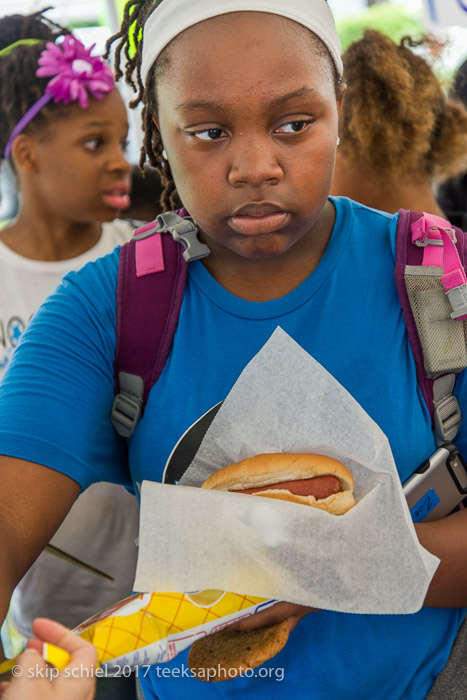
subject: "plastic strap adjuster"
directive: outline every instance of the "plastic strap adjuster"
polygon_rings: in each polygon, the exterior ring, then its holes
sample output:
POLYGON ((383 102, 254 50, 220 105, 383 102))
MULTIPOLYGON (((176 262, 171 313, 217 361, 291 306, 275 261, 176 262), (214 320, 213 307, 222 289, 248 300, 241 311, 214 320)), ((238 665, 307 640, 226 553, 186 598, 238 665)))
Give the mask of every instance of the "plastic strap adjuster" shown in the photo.
POLYGON ((209 255, 211 251, 208 247, 198 239, 198 229, 192 220, 188 218, 184 218, 173 212, 166 212, 168 213, 158 215, 156 220, 158 225, 158 230, 162 232, 167 231, 171 234, 174 240, 182 244, 184 248, 183 257, 186 262, 197 260, 209 255))
POLYGON ((139 376, 121 372, 119 375, 120 387, 120 392, 115 396, 111 412, 111 421, 118 434, 128 439, 133 433, 137 423, 140 418, 143 399, 144 385, 143 379, 139 376))
POLYGON ((198 229, 191 218, 183 217, 175 212, 167 212, 157 216, 156 220, 145 225, 138 229, 133 236, 133 239, 139 241, 152 236, 156 233, 170 233, 173 239, 184 247, 183 257, 186 262, 189 262, 203 258, 209 255, 211 251, 208 246, 200 241, 198 237, 198 229))
POLYGON ((467 317, 467 284, 463 284, 446 291, 448 297, 453 310, 451 314, 452 319, 463 319, 467 317))
MULTIPOLYGON (((439 226, 430 226, 425 234, 423 234, 418 238, 413 241, 417 247, 426 247, 427 245, 434 246, 443 246, 443 240, 439 234, 440 228, 439 226), (433 238, 428 235, 433 232, 437 237, 433 238)), ((443 228, 449 236, 453 243, 453 245, 457 243, 456 231, 452 228, 443 228)))
POLYGON ((434 421, 435 433, 439 444, 446 442, 451 442, 455 437, 462 421, 462 414, 456 397, 453 394, 443 397, 440 401, 435 402, 434 407, 434 421))

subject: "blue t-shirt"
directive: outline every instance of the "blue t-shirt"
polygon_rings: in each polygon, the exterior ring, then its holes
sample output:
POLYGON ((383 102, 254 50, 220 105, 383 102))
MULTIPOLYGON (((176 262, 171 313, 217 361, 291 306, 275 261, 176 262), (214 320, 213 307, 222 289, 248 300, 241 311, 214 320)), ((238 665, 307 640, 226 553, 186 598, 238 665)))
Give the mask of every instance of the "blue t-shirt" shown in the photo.
MULTIPOLYGON (((119 250, 66 277, 61 287, 45 302, 24 334, 0 388, 0 452, 36 462, 68 474, 84 487, 94 481, 107 480, 137 487, 143 479, 160 480, 175 445, 206 412, 224 399, 247 363, 257 353, 279 325, 334 376, 349 391, 387 435, 402 481, 435 449, 429 416, 417 385, 415 368, 394 280, 396 218, 341 198, 333 199, 337 214, 332 237, 314 273, 286 296, 266 302, 250 302, 233 295, 218 284, 199 261, 190 264, 186 290, 171 353, 157 385, 151 391, 145 413, 131 440, 129 466, 123 439, 116 435, 109 418, 113 397, 113 362, 115 347, 115 300, 119 250)), ((281 698, 288 694, 301 698, 361 700, 422 700, 446 661, 464 614, 464 610, 425 608, 413 615, 358 615, 321 611, 307 616, 295 629, 282 652, 257 670, 253 676, 211 684, 187 677, 186 652, 164 666, 154 667, 141 682, 147 697, 161 700, 210 697, 281 698)), ((460 376, 456 390, 465 413, 464 377, 460 376)), ((458 446, 466 452, 464 427, 457 438, 458 446)))

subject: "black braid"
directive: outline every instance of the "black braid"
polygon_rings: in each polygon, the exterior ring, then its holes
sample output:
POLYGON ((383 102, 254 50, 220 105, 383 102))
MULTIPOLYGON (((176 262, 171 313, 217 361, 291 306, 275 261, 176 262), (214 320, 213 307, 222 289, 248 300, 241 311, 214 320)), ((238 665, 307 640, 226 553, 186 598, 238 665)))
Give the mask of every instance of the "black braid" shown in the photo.
MULTIPOLYGON (((47 41, 54 41, 58 36, 69 33, 69 29, 62 27, 43 16, 45 10, 28 15, 15 15, 5 16, 0 19, 0 50, 21 39, 39 39, 44 40, 37 44, 16 46, 8 55, 0 57, 0 159, 2 159, 6 144, 13 129, 28 110, 44 93, 49 78, 37 78, 35 74, 38 67, 38 59, 47 41)), ((47 123, 51 115, 58 116, 62 106, 52 102, 41 110, 26 128, 38 128, 47 123)))
POLYGON ((152 118, 157 110, 156 91, 155 87, 156 81, 167 61, 163 51, 149 72, 147 83, 150 87, 146 91, 141 76, 141 66, 143 42, 142 33, 146 21, 153 11, 164 0, 129 0, 124 9, 124 14, 120 30, 107 41, 107 55, 109 54, 112 44, 117 41, 115 48, 115 71, 117 80, 123 77, 137 95, 130 103, 130 107, 134 107, 143 102, 142 117, 143 139, 139 163, 141 170, 146 160, 159 171, 163 188, 160 203, 163 211, 171 210, 181 206, 168 162, 164 161, 162 154, 163 147, 160 134, 152 118), (125 59, 125 69, 121 70, 122 54, 125 59))

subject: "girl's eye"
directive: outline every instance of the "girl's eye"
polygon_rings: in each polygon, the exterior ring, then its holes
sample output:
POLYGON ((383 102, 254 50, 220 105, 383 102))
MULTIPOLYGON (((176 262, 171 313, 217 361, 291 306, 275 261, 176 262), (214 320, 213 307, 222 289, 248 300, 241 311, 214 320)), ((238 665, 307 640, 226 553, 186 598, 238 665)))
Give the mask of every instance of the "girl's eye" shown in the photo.
POLYGON ((84 142, 84 146, 86 150, 93 152, 96 151, 103 142, 103 140, 99 137, 94 137, 96 138, 89 139, 84 142))
POLYGON ((211 128, 198 131, 188 132, 196 138, 203 141, 212 141, 220 139, 226 133, 220 128, 211 128))
POLYGON ((275 130, 276 133, 285 134, 290 134, 299 133, 305 130, 309 125, 313 123, 313 120, 296 120, 284 124, 279 127, 275 130))

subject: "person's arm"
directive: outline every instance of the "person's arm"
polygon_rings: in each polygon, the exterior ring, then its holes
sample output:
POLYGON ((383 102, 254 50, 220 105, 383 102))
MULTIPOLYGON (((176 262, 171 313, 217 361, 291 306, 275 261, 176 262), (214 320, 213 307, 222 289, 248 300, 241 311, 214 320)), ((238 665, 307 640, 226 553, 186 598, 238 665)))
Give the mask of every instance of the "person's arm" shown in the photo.
POLYGON ((429 607, 467 607, 467 509, 463 509, 447 517, 437 521, 416 524, 415 528, 420 542, 427 550, 438 557, 441 562, 430 584, 424 604, 429 607))
POLYGON ((27 650, 21 654, 17 661, 16 672, 11 681, 0 686, 0 697, 4 700, 70 700, 92 700, 95 692, 95 670, 97 666, 97 651, 92 645, 58 623, 45 619, 37 619, 33 624, 33 632, 39 638, 29 642, 27 650), (71 656, 71 660, 59 675, 55 668, 49 668, 40 653, 43 642, 51 643, 67 651, 71 656))
POLYGON ((5 618, 13 589, 49 541, 67 514, 80 491, 80 486, 72 479, 54 470, 22 460, 0 455, 0 531, 2 535, 0 539, 0 622, 5 618))

